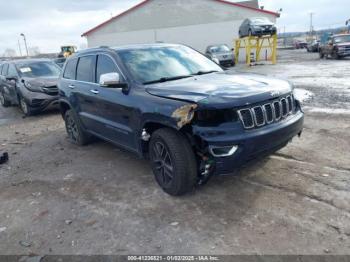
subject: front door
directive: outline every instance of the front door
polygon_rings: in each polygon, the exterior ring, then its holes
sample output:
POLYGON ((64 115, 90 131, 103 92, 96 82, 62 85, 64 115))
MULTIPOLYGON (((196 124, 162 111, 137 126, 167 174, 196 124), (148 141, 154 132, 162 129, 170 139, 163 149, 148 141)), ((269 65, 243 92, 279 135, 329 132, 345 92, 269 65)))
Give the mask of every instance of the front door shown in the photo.
POLYGON ((97 58, 96 69, 96 84, 94 92, 94 103, 97 107, 96 114, 97 119, 101 122, 98 127, 102 128, 98 132, 108 139, 131 150, 136 150, 135 133, 132 127, 132 118, 134 114, 134 106, 130 106, 130 94, 119 88, 112 88, 102 87, 98 84, 100 80, 100 75, 108 73, 118 73, 121 77, 121 81, 126 81, 122 75, 122 74, 113 58, 105 54, 99 54, 97 58))

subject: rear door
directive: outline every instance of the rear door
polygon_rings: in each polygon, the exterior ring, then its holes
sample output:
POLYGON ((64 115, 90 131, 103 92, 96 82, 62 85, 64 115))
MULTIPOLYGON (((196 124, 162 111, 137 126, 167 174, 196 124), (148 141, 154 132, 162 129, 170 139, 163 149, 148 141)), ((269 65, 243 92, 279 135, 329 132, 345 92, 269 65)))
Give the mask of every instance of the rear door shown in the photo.
POLYGON ((12 101, 12 99, 11 94, 9 89, 7 80, 6 79, 8 71, 9 65, 8 63, 5 63, 2 68, 1 74, 0 87, 3 92, 4 96, 7 100, 12 101))
POLYGON ((6 85, 8 93, 8 99, 14 104, 18 104, 18 97, 16 87, 17 81, 19 81, 19 76, 16 68, 14 64, 9 64, 8 71, 6 76, 7 78, 11 78, 14 80, 6 80, 6 85))
POLYGON ((87 55, 79 57, 76 72, 75 91, 76 103, 78 106, 77 111, 86 129, 95 133, 99 134, 101 129, 100 124, 101 121, 99 120, 98 115, 99 115, 97 102, 95 98, 96 94, 96 89, 98 86, 95 82, 95 77, 96 55, 87 55))

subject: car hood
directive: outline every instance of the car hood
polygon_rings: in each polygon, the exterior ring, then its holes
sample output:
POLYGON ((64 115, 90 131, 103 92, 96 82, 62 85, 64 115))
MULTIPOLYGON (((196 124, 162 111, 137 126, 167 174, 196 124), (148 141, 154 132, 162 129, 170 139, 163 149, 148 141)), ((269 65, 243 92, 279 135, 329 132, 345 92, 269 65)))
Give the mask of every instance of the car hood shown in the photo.
POLYGON ((343 42, 345 43, 339 43, 335 45, 338 47, 343 47, 350 46, 350 42, 343 42))
POLYGON ((57 86, 58 80, 58 78, 54 77, 56 78, 29 78, 23 77, 25 78, 21 78, 26 82, 29 83, 34 86, 43 87, 48 87, 57 86))
POLYGON ((233 56, 233 52, 219 52, 217 53, 213 53, 213 56, 220 57, 229 56, 233 56))
POLYGON ((203 107, 208 107, 221 108, 229 106, 241 107, 259 102, 266 101, 285 94, 292 92, 292 87, 289 82, 282 80, 274 79, 259 75, 247 74, 239 74, 213 73, 179 80, 151 85, 146 87, 147 92, 156 96, 172 99, 182 100, 195 103, 203 107))
POLYGON ((252 26, 273 26, 276 24, 272 23, 262 22, 264 23, 253 23, 252 26))

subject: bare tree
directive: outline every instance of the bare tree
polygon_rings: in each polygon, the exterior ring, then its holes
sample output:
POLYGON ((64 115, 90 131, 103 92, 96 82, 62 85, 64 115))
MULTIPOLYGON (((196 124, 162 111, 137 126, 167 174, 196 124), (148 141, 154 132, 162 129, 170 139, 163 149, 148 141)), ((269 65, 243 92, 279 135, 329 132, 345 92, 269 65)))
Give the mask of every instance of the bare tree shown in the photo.
POLYGON ((31 47, 29 47, 28 50, 29 56, 36 56, 40 54, 40 50, 39 47, 35 46, 31 47))
POLYGON ((6 50, 5 48, 4 55, 2 56, 7 57, 15 57, 17 54, 15 50, 10 48, 7 48, 6 50))

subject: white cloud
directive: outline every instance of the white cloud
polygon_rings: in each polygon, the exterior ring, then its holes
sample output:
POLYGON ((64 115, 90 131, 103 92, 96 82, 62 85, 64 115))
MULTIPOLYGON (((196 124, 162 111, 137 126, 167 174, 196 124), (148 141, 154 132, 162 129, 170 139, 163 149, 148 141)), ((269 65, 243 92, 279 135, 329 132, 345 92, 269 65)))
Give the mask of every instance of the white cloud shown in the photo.
MULTIPOLYGON (((123 11, 141 1, 141 0, 68 0, 14 0, 10 1, 4 0, 0 0, 0 55, 7 48, 15 49, 18 53, 18 41, 20 33, 26 33, 29 46, 38 46, 42 52, 58 52, 61 45, 72 44, 79 46, 85 44, 85 39, 80 37, 82 33, 103 22, 111 17, 111 13, 115 15, 123 11)), ((316 29, 331 27, 340 26, 345 24, 345 20, 350 18, 348 11, 350 8, 350 4, 349 0, 318 0, 316 5, 315 1, 295 0, 260 0, 260 5, 264 5, 267 10, 277 11, 279 8, 283 8, 282 17, 277 21, 280 28, 286 27, 286 31, 305 31, 309 29, 309 19, 308 10, 312 10, 315 12, 314 19, 314 25, 316 29)))

